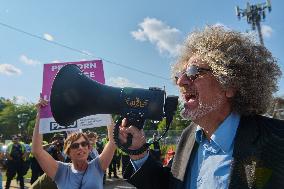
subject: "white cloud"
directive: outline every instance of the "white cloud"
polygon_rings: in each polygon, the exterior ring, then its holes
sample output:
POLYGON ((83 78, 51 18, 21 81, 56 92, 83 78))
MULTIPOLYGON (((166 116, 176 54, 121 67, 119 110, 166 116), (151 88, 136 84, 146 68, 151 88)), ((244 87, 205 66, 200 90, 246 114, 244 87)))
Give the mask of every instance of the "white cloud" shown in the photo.
POLYGON ((216 27, 222 27, 226 30, 228 31, 233 30, 224 24, 220 22, 218 22, 213 25, 216 27))
POLYGON ((45 39, 49 41, 54 41, 54 37, 51 35, 47 33, 44 33, 43 35, 44 39, 45 39))
POLYGON ((14 66, 10 64, 0 64, 0 74, 11 76, 12 75, 21 75, 22 71, 14 66))
POLYGON ((261 29, 262 31, 263 36, 268 38, 271 37, 271 36, 273 32, 272 28, 270 26, 266 25, 262 25, 261 29))
POLYGON ((181 32, 177 29, 169 26, 163 22, 155 18, 145 18, 144 21, 139 24, 140 28, 136 31, 132 31, 131 34, 136 40, 143 41, 149 41, 157 47, 160 53, 164 53, 165 52, 172 56, 176 56, 181 46, 180 44, 181 42, 182 37, 181 36, 181 32))
POLYGON ((50 63, 61 63, 63 61, 58 60, 54 60, 50 63))
POLYGON ((20 61, 24 63, 24 64, 31 65, 37 65, 41 64, 39 61, 28 58, 26 55, 21 55, 20 57, 20 61))
POLYGON ((108 79, 107 82, 108 85, 116 87, 129 87, 140 88, 142 87, 138 84, 134 83, 130 81, 126 78, 121 77, 117 77, 117 78, 112 77, 108 79))

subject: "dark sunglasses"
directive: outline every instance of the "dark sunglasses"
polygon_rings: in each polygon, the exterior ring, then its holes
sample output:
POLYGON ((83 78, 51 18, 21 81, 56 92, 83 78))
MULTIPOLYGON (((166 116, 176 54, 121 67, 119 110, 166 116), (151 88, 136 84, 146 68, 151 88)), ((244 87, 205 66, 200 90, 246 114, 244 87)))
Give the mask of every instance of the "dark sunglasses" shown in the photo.
POLYGON ((80 145, 83 147, 85 147, 89 145, 89 142, 85 141, 84 141, 80 143, 72 143, 70 146, 71 149, 78 149, 80 145))
POLYGON ((192 81, 194 81, 197 77, 198 79, 198 76, 203 74, 207 72, 211 72, 213 71, 209 68, 201 68, 195 65, 192 65, 188 67, 187 66, 186 70, 178 72, 177 73, 175 76, 175 80, 177 84, 178 79, 180 79, 183 75, 187 75, 185 76, 192 81))

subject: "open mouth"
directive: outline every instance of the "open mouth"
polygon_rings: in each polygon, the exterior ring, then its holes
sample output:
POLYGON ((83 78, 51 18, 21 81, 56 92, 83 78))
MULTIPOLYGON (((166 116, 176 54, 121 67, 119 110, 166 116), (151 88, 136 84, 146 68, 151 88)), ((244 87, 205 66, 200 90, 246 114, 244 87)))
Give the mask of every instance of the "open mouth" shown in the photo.
POLYGON ((193 100, 197 99, 196 98, 196 95, 192 94, 187 94, 183 97, 185 97, 185 101, 187 102, 193 100))
POLYGON ((77 153, 77 156, 81 156, 85 154, 83 151, 81 151, 77 153))
POLYGON ((186 102, 195 101, 197 98, 197 93, 196 92, 193 92, 189 93, 185 93, 183 94, 184 98, 184 99, 186 102))
POLYGON ((198 95, 196 91, 189 91, 191 92, 187 91, 189 92, 183 93, 184 105, 184 107, 187 108, 191 109, 197 106, 198 102, 198 95))

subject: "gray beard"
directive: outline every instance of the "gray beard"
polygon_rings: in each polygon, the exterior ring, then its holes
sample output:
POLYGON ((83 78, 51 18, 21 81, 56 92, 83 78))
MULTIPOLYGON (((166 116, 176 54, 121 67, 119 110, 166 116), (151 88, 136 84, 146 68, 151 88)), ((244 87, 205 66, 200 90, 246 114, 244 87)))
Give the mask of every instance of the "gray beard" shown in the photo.
POLYGON ((222 102, 222 97, 218 95, 212 104, 207 104, 199 101, 199 103, 198 107, 194 110, 190 110, 189 108, 185 107, 184 106, 180 114, 182 118, 191 120, 193 121, 201 118, 211 112, 217 109, 221 106, 222 102))

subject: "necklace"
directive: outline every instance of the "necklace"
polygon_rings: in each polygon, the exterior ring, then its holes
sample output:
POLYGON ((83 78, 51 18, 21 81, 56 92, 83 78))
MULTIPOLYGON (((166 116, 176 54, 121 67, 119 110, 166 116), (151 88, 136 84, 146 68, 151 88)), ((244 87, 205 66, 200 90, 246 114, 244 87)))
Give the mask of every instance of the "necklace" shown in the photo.
POLYGON ((89 167, 89 165, 88 165, 86 170, 84 171, 80 184, 79 189, 83 188, 82 187, 84 177, 89 167))

